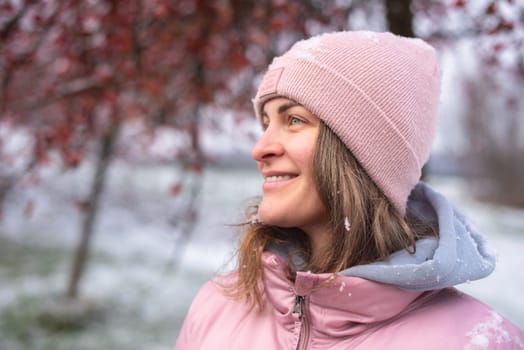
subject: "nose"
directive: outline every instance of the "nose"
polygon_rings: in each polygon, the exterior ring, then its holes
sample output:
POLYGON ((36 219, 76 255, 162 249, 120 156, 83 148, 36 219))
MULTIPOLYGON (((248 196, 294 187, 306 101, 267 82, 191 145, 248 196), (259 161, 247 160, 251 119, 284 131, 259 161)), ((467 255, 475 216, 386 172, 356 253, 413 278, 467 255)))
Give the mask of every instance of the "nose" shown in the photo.
POLYGON ((277 130, 272 129, 271 126, 265 130, 263 134, 260 138, 256 143, 252 150, 252 156, 256 161, 261 162, 268 160, 274 157, 278 157, 284 153, 284 148, 276 133, 277 133, 277 130))

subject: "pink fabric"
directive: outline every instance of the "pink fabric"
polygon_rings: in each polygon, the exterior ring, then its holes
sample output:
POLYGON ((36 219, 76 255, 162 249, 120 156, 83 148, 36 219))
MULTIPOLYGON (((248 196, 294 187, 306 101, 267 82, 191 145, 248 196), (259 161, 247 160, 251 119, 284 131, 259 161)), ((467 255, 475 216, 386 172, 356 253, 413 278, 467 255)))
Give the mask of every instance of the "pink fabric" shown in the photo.
POLYGON ((200 291, 194 301, 178 337, 174 350, 189 350, 244 349, 255 350, 316 349, 320 350, 375 349, 403 350, 416 349, 524 349, 524 333, 481 302, 452 288, 428 292, 413 292, 359 278, 299 272, 295 284, 286 279, 286 264, 282 258, 271 253, 265 253, 263 259, 267 297, 266 309, 260 313, 250 310, 245 302, 233 300, 223 295, 215 283, 209 282, 200 291), (302 320, 293 311, 296 294, 306 296, 302 320))
POLYGON ((284 96, 300 103, 322 120, 335 132, 356 157, 367 172, 396 208, 404 215, 408 195, 419 179, 423 164, 427 161, 436 126, 440 88, 440 75, 434 49, 419 39, 408 39, 388 33, 360 32, 337 32, 317 36, 297 43, 285 54, 274 59, 262 81, 254 101, 255 111, 258 117, 265 102, 274 96, 284 96))

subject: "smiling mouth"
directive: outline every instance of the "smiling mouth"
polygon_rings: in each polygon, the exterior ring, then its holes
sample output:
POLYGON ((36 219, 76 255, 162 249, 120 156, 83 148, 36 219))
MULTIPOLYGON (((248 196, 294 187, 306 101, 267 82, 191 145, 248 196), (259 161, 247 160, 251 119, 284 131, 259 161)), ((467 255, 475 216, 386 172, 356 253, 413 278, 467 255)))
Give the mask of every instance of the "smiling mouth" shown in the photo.
POLYGON ((271 176, 264 178, 265 182, 273 182, 289 180, 295 177, 295 176, 286 175, 284 176, 271 176))

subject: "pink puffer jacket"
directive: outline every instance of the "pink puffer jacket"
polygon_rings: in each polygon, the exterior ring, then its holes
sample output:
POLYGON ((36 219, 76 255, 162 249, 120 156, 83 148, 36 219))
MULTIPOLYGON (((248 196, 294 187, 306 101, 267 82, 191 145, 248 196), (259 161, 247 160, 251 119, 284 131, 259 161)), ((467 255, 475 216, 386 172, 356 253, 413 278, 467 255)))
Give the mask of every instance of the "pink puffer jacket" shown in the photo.
POLYGON ((175 350, 194 350, 241 349, 253 350, 316 349, 321 350, 334 349, 403 349, 524 349, 524 333, 480 301, 451 288, 425 292, 410 291, 356 277, 336 276, 332 274, 313 274, 299 271, 294 284, 286 278, 286 262, 278 255, 266 252, 263 257, 267 296, 265 309, 259 313, 249 309, 245 302, 233 300, 223 295, 221 289, 213 282, 207 283, 198 294, 191 307, 176 344, 175 350))

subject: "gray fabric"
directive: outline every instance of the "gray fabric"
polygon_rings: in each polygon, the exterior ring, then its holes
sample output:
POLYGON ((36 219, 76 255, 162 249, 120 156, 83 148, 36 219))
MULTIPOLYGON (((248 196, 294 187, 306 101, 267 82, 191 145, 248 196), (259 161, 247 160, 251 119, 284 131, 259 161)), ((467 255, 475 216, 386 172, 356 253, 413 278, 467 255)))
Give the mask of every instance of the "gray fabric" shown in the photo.
POLYGON ((410 211, 425 221, 438 222, 439 232, 439 239, 422 239, 417 242, 415 255, 403 250, 392 254, 388 260, 364 265, 354 266, 339 273, 342 275, 360 277, 379 282, 395 285, 407 290, 429 290, 443 288, 482 278, 490 274, 495 269, 495 257, 487 251, 485 239, 446 198, 433 190, 427 185, 421 182, 413 190, 408 201, 408 212, 410 211))

